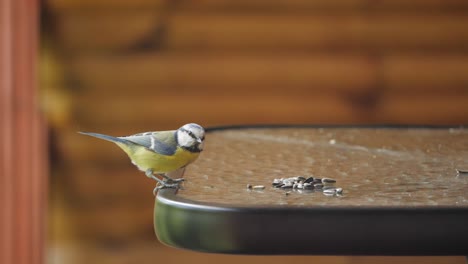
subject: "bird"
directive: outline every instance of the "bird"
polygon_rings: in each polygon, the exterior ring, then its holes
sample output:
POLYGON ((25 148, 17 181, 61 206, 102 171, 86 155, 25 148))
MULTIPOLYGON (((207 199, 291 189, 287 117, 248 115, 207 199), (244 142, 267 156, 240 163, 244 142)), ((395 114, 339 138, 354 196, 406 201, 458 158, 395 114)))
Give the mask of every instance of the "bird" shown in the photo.
POLYGON ((127 154, 133 164, 148 177, 157 181, 157 186, 153 191, 154 195, 159 189, 166 188, 179 188, 179 183, 184 181, 183 176, 186 167, 197 159, 204 148, 205 132, 203 127, 194 123, 188 123, 176 130, 162 131, 145 132, 123 137, 115 137, 107 135, 89 132, 78 132, 78 133, 94 137, 115 143, 118 146, 127 154), (173 174, 181 177, 176 179, 171 177, 173 174), (163 180, 156 177, 161 176, 163 180))

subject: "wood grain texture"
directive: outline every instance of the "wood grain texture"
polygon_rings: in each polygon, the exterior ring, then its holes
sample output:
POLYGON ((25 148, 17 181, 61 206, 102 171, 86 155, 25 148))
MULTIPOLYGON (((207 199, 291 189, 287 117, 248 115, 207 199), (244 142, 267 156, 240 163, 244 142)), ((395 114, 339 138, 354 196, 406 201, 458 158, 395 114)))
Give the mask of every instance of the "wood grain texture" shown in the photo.
POLYGON ((386 90, 418 93, 422 91, 434 93, 460 92, 465 95, 468 91, 468 78, 466 73, 468 68, 468 59, 467 55, 441 54, 418 54, 394 53, 378 56, 362 54, 332 54, 328 53, 259 55, 234 53, 187 55, 172 54, 164 55, 155 54, 120 56, 81 57, 70 61, 70 71, 80 86, 78 92, 97 93, 125 93, 130 86, 134 91, 154 89, 163 94, 198 94, 202 91, 234 95, 249 94, 284 94, 285 90, 290 94, 305 94, 342 92, 356 94, 368 93, 381 86, 386 90))
POLYGON ((384 95, 376 112, 376 119, 390 123, 430 124, 444 124, 448 125, 453 124, 462 124, 466 123, 465 119, 468 114, 468 96, 464 95, 441 95, 437 96, 413 95, 409 95, 405 93, 399 94, 390 94, 384 95))
POLYGON ((299 54, 257 55, 237 53, 188 55, 184 54, 166 54, 150 53, 150 54, 123 56, 105 56, 99 57, 85 56, 69 61, 69 71, 83 88, 100 89, 112 88, 114 90, 121 89, 125 91, 129 86, 134 89, 152 87, 174 92, 171 88, 178 87, 186 88, 181 93, 186 94, 207 90, 217 93, 225 94, 227 88, 234 88, 231 92, 241 91, 251 93, 268 93, 286 89, 293 93, 304 91, 309 92, 318 89, 329 89, 351 91, 366 89, 375 83, 376 74, 374 69, 375 63, 372 59, 365 55, 347 54, 338 55, 330 54, 299 54))
MULTIPOLYGON (((323 11, 323 10, 330 11, 357 10, 365 9, 374 10, 386 9, 395 10, 425 10, 423 11, 458 10, 468 8, 468 4, 463 0, 416 0, 410 1, 398 0, 394 1, 390 0, 373 1, 359 0, 335 0, 331 1, 323 0, 310 1, 304 0, 277 0, 269 1, 267 6, 263 0, 256 0, 252 1, 246 0, 235 1, 225 0, 184 0, 177 2, 176 7, 183 10, 204 11, 211 10, 218 11, 229 10, 252 11, 264 10, 280 12, 285 10, 302 11, 310 12, 314 10, 323 11)), ((167 2, 160 0, 136 0, 132 1, 118 0, 102 0, 98 1, 88 0, 48 0, 47 2, 52 9, 71 12, 78 10, 89 9, 109 9, 109 7, 116 9, 132 9, 155 8, 163 6, 167 2)))
POLYGON ((0 257, 2 263, 12 263, 16 257, 13 251, 14 247, 12 243, 14 239, 13 227, 14 225, 14 206, 13 204, 14 194, 11 188, 13 179, 12 170, 13 172, 13 158, 11 154, 13 149, 13 143, 11 139, 13 133, 12 128, 14 120, 12 96, 13 90, 12 54, 11 56, 13 31, 11 9, 12 11, 12 1, 2 1, 0 4, 0 59, 0 93, 0 116, 0 139, 2 144, 0 150, 1 192, 0 205, 2 209, 0 212, 0 226, 2 235, 0 239, 0 257))
POLYGON ((306 51, 325 50, 346 50, 363 51, 370 50, 381 53, 390 50, 415 51, 427 50, 446 51, 455 50, 466 51, 468 47, 468 31, 463 25, 468 23, 467 13, 390 13, 378 14, 363 11, 351 13, 312 14, 282 13, 278 14, 246 13, 214 13, 210 14, 175 11, 169 14, 162 10, 147 9, 134 11, 109 13, 89 12, 58 15, 57 36, 65 49, 71 52, 103 52, 127 50, 140 45, 146 41, 152 40, 159 50, 197 52, 201 50, 212 51, 237 50, 242 51, 277 52, 286 49, 293 49, 306 51))
POLYGON ((45 127, 45 123, 39 109, 36 72, 38 33, 38 2, 25 0, 15 1, 8 0, 0 2, 0 110, 1 114, 0 123, 0 180, 1 206, 0 217, 0 263, 44 263, 45 218, 47 187, 47 163, 45 127))
POLYGON ((395 55, 384 57, 382 64, 382 78, 386 90, 394 92, 399 92, 403 94, 408 94, 412 93, 417 94, 424 95, 431 92, 441 94, 457 94, 460 96, 468 96, 468 56, 463 54, 455 55, 409 55, 393 54, 395 55))

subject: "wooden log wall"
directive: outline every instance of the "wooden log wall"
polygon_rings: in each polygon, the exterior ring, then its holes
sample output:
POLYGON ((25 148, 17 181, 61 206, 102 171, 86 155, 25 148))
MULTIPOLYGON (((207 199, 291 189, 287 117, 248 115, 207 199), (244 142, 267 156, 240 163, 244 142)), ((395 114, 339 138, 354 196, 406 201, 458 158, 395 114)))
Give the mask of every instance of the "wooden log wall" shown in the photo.
POLYGON ((120 238, 140 238, 152 232, 152 182, 130 164, 126 156, 109 143, 77 135, 76 130, 92 131, 120 135, 150 130, 173 129, 187 122, 196 122, 206 126, 235 124, 298 123, 330 124, 335 123, 360 124, 392 123, 399 124, 468 124, 468 2, 463 0, 384 0, 378 1, 356 0, 279 0, 269 1, 187 0, 173 1, 151 0, 48 0, 45 5, 48 35, 54 39, 50 49, 58 59, 60 68, 59 82, 49 81, 52 93, 66 93, 70 103, 63 118, 55 125, 60 167, 63 171, 64 188, 74 207, 73 220, 81 237, 120 238))

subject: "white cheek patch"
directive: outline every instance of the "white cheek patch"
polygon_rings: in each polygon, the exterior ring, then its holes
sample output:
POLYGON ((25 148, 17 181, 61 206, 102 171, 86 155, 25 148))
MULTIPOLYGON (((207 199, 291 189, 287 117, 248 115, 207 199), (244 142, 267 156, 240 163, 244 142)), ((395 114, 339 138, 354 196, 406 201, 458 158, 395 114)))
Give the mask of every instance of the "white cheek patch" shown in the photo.
POLYGON ((196 137, 201 139, 201 137, 202 139, 204 135, 204 131, 201 129, 193 129, 192 131, 193 133, 196 137))
POLYGON ((178 133, 178 144, 181 146, 189 147, 193 145, 195 142, 195 141, 190 135, 185 132, 180 132, 182 133, 178 133))

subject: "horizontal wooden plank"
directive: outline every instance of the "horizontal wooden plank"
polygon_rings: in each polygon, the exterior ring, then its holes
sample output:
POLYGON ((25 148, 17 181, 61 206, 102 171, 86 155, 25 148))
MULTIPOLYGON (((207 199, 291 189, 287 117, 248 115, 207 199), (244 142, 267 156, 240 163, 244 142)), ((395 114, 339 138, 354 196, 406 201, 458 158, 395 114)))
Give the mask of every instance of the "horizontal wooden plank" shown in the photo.
POLYGON ((170 51, 189 51, 193 52, 235 50, 262 52, 288 50, 346 50, 383 52, 389 50, 409 50, 418 51, 422 49, 445 50, 468 50, 468 18, 467 14, 450 14, 446 13, 424 14, 380 14, 357 12, 349 14, 303 14, 288 13, 275 15, 253 14, 198 14, 179 12, 162 19, 159 12, 150 9, 137 12, 96 13, 92 12, 61 15, 57 17, 57 38, 61 46, 70 52, 104 52, 130 49, 151 43, 154 49, 170 51))
POLYGON ((103 14, 91 12, 65 14, 65 16, 57 16, 58 21, 55 25, 55 30, 52 34, 56 35, 57 44, 67 50, 98 50, 102 52, 110 52, 121 49, 127 49, 148 38, 153 36, 160 23, 160 12, 150 9, 139 12, 112 12, 103 14))
POLYGON ((108 205, 91 208, 87 206, 78 206, 72 207, 68 210, 69 220, 74 229, 69 231, 73 233, 73 237, 79 240, 86 239, 92 239, 96 241, 102 240, 107 241, 120 241, 145 238, 154 237, 153 225, 152 223, 154 198, 150 197, 144 202, 137 203, 131 202, 108 203, 108 205))
POLYGON ((69 12, 87 10, 114 10, 119 9, 126 10, 134 8, 138 9, 145 8, 162 8, 166 1, 162 0, 134 0, 130 1, 126 0, 45 0, 46 4, 49 9, 54 12, 69 12))
POLYGON ((217 94, 225 94, 229 88, 234 93, 240 94, 261 93, 270 93, 275 94, 276 89, 286 89, 293 94, 301 94, 314 90, 324 92, 328 90, 335 91, 348 91, 353 92, 368 91, 370 86, 374 86, 377 75, 375 71, 375 61, 366 56, 352 55, 297 55, 251 56, 247 54, 239 55, 234 54, 228 55, 219 54, 187 56, 183 55, 169 55, 145 54, 141 55, 92 57, 92 56, 78 58, 69 62, 67 66, 74 80, 81 84, 81 90, 100 88, 122 89, 131 89, 138 92, 139 87, 153 87, 155 93, 163 93, 164 89, 180 89, 180 93, 189 94, 203 94, 207 91, 217 94))
POLYGON ((349 94, 365 95, 373 92, 377 89, 395 90, 413 93, 425 92, 442 94, 451 93, 468 93, 468 55, 416 55, 395 53, 383 56, 307 54, 303 56, 293 55, 273 55, 269 56, 251 55, 200 55, 194 56, 172 55, 156 55, 101 57, 84 57, 70 62, 70 71, 73 77, 81 86, 77 93, 99 96, 106 96, 111 92, 115 95, 126 95, 130 86, 134 93, 156 93, 160 95, 176 95, 180 94, 200 96, 206 94, 239 95, 282 95, 349 94))
MULTIPOLYGON (((115 204, 123 202, 127 203, 130 202, 151 204, 153 196, 152 192, 156 182, 148 177, 127 161, 124 152, 122 156, 111 159, 105 155, 94 161, 84 162, 76 164, 72 162, 66 162, 62 164, 66 167, 66 173, 63 173, 62 178, 64 191, 69 195, 70 199, 83 205, 91 206, 105 206, 110 203, 115 204)), ((117 152, 113 145, 109 144, 106 146, 97 146, 88 150, 91 151, 102 149, 99 153, 106 150, 109 152, 117 152)))
MULTIPOLYGON (((218 12, 224 10, 247 11, 252 10, 259 11, 276 11, 293 10, 297 11, 306 10, 328 10, 367 9, 389 9, 404 10, 408 9, 425 10, 432 10, 468 8, 467 2, 463 0, 414 0, 410 1, 400 0, 382 0, 378 1, 356 0, 316 0, 312 1, 304 0, 272 0, 267 2, 260 0, 239 0, 235 1, 227 0, 186 0, 182 1, 177 1, 174 5, 175 8, 185 10, 212 10, 218 12)), ((103 9, 160 8, 167 2, 160 0, 135 0, 131 1, 123 0, 46 0, 48 6, 55 10, 64 10, 68 11, 72 10, 89 9, 103 9)))
MULTIPOLYGON (((64 186, 70 194, 70 196, 79 199, 85 199, 86 193, 82 190, 89 189, 91 193, 96 193, 102 184, 105 183, 111 186, 113 181, 119 181, 117 189, 103 190, 103 196, 114 197, 125 196, 128 194, 121 190, 120 185, 121 181, 126 182, 130 180, 133 182, 128 186, 128 191, 141 189, 145 186, 152 186, 153 184, 150 180, 131 163, 127 155, 117 146, 112 143, 81 135, 74 131, 70 133, 61 133, 57 135, 57 147, 61 154, 61 164, 66 169, 64 173, 68 175, 63 177, 64 186), (92 177, 98 177, 89 182, 86 180, 79 179, 79 177, 87 178, 92 177), (111 176, 120 170, 115 177, 111 176), (107 173, 104 168, 109 168, 107 173)), ((114 132, 108 129, 104 133, 98 128, 93 131, 118 136, 123 134, 114 132)))
POLYGON ((421 93, 436 92, 440 94, 460 93, 468 96, 468 56, 464 53, 463 55, 451 56, 405 55, 397 55, 385 57, 382 64, 382 85, 389 91, 399 91, 403 93, 421 93))
POLYGON ((187 15, 173 16, 168 27, 168 36, 165 42, 167 48, 179 50, 213 50, 220 49, 263 50, 298 49, 303 50, 326 49, 365 50, 382 51, 393 50, 448 49, 468 49, 468 43, 468 16, 464 15, 457 16, 449 15, 377 15, 355 14, 353 15, 323 15, 309 16, 285 15, 274 16, 246 15, 238 16, 217 15, 205 16, 187 15))
POLYGON ((248 0, 233 1, 227 0, 205 0, 201 1, 193 0, 187 0, 180 3, 177 8, 183 10, 198 10, 202 11, 211 10, 218 12, 223 11, 250 11, 277 12, 292 11, 297 12, 326 11, 330 12, 354 10, 361 11, 401 11, 414 10, 418 11, 441 10, 458 10, 468 8, 467 2, 462 0, 414 0, 410 1, 400 0, 381 0, 377 1, 355 0, 316 0, 312 1, 304 0, 275 0, 266 2, 261 0, 252 1, 248 0))
POLYGON ((353 102, 339 96, 328 95, 318 96, 249 96, 227 97, 215 95, 191 96, 180 95, 176 96, 160 96, 156 95, 144 97, 137 96, 136 101, 129 96, 104 100, 98 98, 94 100, 88 97, 76 98, 74 113, 75 120, 84 128, 99 128, 117 124, 123 127, 131 128, 135 124, 147 123, 148 127, 172 124, 181 124, 191 122, 197 122, 203 125, 216 125, 270 123, 336 123, 349 121, 354 122, 366 122, 366 117, 362 115, 361 110, 353 102))
POLYGON ((464 125, 468 124, 468 97, 466 94, 463 96, 454 95, 444 96, 426 96, 422 93, 418 95, 409 96, 404 94, 394 94, 390 93, 383 96, 382 99, 374 113, 376 119, 383 123, 423 124, 452 125, 464 125))

